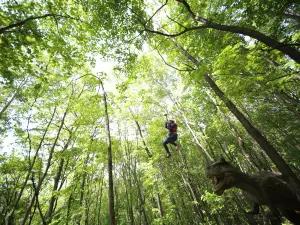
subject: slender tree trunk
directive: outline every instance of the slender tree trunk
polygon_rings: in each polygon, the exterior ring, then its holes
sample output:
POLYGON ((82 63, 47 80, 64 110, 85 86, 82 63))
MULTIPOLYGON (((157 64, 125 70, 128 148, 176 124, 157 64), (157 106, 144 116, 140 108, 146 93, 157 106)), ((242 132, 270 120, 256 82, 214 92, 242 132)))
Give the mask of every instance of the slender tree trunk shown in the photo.
POLYGON ((32 169, 38 156, 39 151, 41 148, 43 144, 47 133, 49 128, 52 123, 57 108, 55 107, 51 116, 50 120, 47 125, 38 146, 32 161, 30 165, 24 182, 18 195, 15 203, 9 216, 8 217, 7 221, 7 225, 13 225, 14 223, 14 213, 17 208, 18 208, 21 197, 29 179, 32 171, 32 169))
POLYGON ((182 115, 184 118, 185 123, 187 127, 192 135, 194 140, 196 143, 197 147, 201 154, 202 153, 206 159, 207 160, 211 162, 212 162, 212 158, 208 152, 206 150, 201 144, 199 140, 195 134, 195 133, 192 128, 191 128, 187 119, 184 113, 182 113, 182 115))
MULTIPOLYGON (((157 202, 160 215, 160 216, 163 220, 164 214, 164 212, 162 202, 160 196, 159 192, 158 194, 157 192, 157 202)), ((163 222, 162 224, 164 224, 163 222)))
POLYGON ((145 203, 142 192, 140 185, 140 182, 139 182, 136 170, 136 165, 132 166, 134 167, 132 173, 133 171, 133 176, 137 186, 138 192, 138 196, 140 204, 140 210, 142 213, 144 217, 144 223, 147 225, 149 224, 145 208, 145 203))
MULTIPOLYGON (((214 92, 224 103, 228 108, 235 116, 241 123, 246 130, 267 154, 279 170, 290 183, 297 191, 299 194, 300 190, 300 182, 298 178, 295 174, 280 155, 273 145, 262 135, 260 131, 251 124, 248 120, 238 109, 229 99, 225 97, 224 93, 223 93, 212 79, 206 74, 204 76, 205 81, 207 82, 214 92)), ((197 67, 201 66, 200 62, 187 52, 174 38, 170 38, 172 42, 176 45, 187 58, 194 62, 197 67)))
POLYGON ((189 167, 187 163, 185 154, 180 149, 179 151, 180 155, 184 171, 186 171, 184 175, 182 172, 181 177, 189 192, 192 199, 195 203, 194 205, 195 211, 198 215, 201 221, 204 222, 204 215, 202 211, 200 206, 201 198, 198 193, 197 190, 196 186, 193 181, 193 178, 190 172, 189 171, 189 167))
POLYGON ((97 192, 96 205, 95 209, 96 211, 95 215, 94 224, 100 225, 101 223, 101 216, 100 218, 101 210, 102 194, 104 178, 104 173, 105 167, 103 167, 101 174, 101 182, 100 180, 98 190, 97 192))
POLYGON ((114 193, 113 176, 113 172, 112 156, 111 139, 110 130, 110 126, 109 119, 107 102, 106 95, 102 81, 100 79, 100 83, 103 91, 104 104, 105 108, 106 124, 107 137, 108 153, 108 163, 109 187, 108 195, 109 203, 109 209, 110 221, 110 225, 115 225, 116 223, 114 205, 114 193))
MULTIPOLYGON (((54 180, 53 188, 52 192, 52 196, 49 203, 49 207, 47 212, 46 219, 47 223, 51 223, 52 218, 55 208, 55 202, 57 201, 57 197, 53 193, 60 189, 59 187, 59 183, 61 179, 63 169, 65 160, 63 159, 65 158, 61 158, 60 161, 59 166, 56 173, 54 180)), ((72 133, 71 131, 68 139, 62 151, 63 151, 67 150, 71 141, 72 137, 72 133)), ((77 131, 77 128, 76 129, 77 131)))
MULTIPOLYGON (((34 180, 34 176, 32 176, 32 183, 35 196, 35 204, 37 207, 42 221, 43 225, 46 225, 47 224, 41 208, 40 206, 39 199, 39 190, 38 192, 37 187, 34 180)), ((31 224, 32 219, 30 219, 29 225, 31 224)), ((33 214, 31 217, 33 218, 33 214)))
POLYGON ((170 196, 170 200, 174 206, 175 208, 177 218, 178 224, 181 224, 182 222, 182 218, 180 214, 180 211, 176 203, 176 202, 175 198, 171 195, 170 196))
POLYGON ((5 105, 0 112, 0 118, 1 118, 3 114, 6 110, 11 104, 17 95, 19 91, 18 89, 11 98, 5 105))
MULTIPOLYGON (((174 206, 176 211, 176 215, 178 219, 179 222, 182 222, 182 216, 180 215, 180 211, 176 203, 176 202, 175 198, 171 195, 169 196, 170 198, 170 200, 174 206)), ((164 177, 163 166, 161 160, 160 161, 159 159, 158 164, 160 171, 162 179, 163 177, 163 182, 166 182, 164 177)), ((172 192, 171 191, 170 189, 167 185, 168 193, 172 192)))
MULTIPOLYGON (((68 108, 67 108, 64 114, 56 136, 53 144, 50 150, 48 158, 46 167, 44 172, 43 175, 39 181, 37 186, 36 189, 38 195, 41 188, 42 184, 48 173, 48 171, 51 165, 51 162, 54 151, 55 148, 59 137, 68 111, 68 108)), ((25 225, 26 221, 27 220, 32 206, 35 200, 35 196, 34 196, 31 201, 26 211, 23 219, 21 224, 24 225, 25 225)))
POLYGON ((11 98, 4 106, 0 112, 0 119, 4 113, 14 100, 18 94, 20 90, 26 82, 26 79, 25 81, 23 80, 19 85, 17 88, 17 89, 14 94, 11 98))
POLYGON ((119 211, 119 196, 117 190, 117 188, 116 188, 118 185, 117 181, 113 184, 115 184, 114 186, 114 190, 115 196, 114 194, 115 198, 115 212, 116 224, 118 223, 119 211))
POLYGON ((149 149, 150 148, 148 148, 143 136, 141 128, 138 121, 135 117, 131 109, 129 107, 129 109, 134 120, 136 125, 137 125, 137 128, 140 136, 142 140, 142 142, 144 146, 145 150, 147 153, 147 154, 149 157, 150 159, 152 156, 152 155, 149 149))
POLYGON ((47 224, 50 223, 51 223, 53 212, 54 214, 54 204, 57 198, 55 195, 53 195, 56 190, 57 192, 59 182, 61 177, 63 167, 64 163, 64 158, 61 158, 60 162, 56 175, 54 179, 54 183, 52 193, 53 193, 51 198, 50 201, 47 216, 46 215, 47 224))
POLYGON ((123 173, 123 177, 125 186, 125 190, 127 206, 127 210, 128 216, 130 221, 128 222, 132 225, 134 225, 134 217, 133 212, 132 199, 131 195, 132 189, 131 177, 129 177, 130 171, 127 172, 127 167, 130 167, 130 165, 127 166, 126 164, 128 163, 129 165, 130 161, 128 162, 127 162, 124 161, 123 163, 125 164, 122 168, 123 173))

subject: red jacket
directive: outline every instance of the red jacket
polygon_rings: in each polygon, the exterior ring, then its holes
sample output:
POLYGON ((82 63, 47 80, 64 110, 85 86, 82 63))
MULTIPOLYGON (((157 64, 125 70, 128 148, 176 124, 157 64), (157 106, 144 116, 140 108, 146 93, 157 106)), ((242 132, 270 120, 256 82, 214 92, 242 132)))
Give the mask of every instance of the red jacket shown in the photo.
POLYGON ((171 133, 176 133, 177 131, 177 129, 178 125, 173 121, 167 121, 165 125, 165 129, 166 127, 170 132, 171 133))

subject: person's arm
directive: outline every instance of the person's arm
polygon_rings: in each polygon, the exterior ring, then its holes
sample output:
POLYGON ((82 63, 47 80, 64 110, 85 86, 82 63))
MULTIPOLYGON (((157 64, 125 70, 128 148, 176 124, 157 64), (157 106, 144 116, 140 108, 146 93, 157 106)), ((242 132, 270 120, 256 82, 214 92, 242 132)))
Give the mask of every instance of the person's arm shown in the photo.
POLYGON ((169 122, 167 120, 165 123, 165 128, 168 129, 169 129, 169 122))

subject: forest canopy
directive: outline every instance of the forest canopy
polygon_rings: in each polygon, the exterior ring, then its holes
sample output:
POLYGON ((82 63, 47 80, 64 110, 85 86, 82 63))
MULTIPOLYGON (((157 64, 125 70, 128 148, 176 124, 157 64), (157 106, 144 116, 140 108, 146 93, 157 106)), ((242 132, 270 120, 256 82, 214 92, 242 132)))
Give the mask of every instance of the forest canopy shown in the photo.
MULTIPOLYGON (((236 188, 228 190, 221 196, 215 195, 213 183, 207 178, 206 167, 222 158, 243 172, 251 174, 266 171, 278 172, 300 197, 300 4, 294 0, 242 0, 207 1, 201 0, 104 0, 52 0, 48 1, 24 0, 2 0, 0 7, 0 224, 12 225, 99 224, 179 224, 265 224, 264 216, 268 210, 268 206, 261 206, 262 214, 254 215, 249 213, 252 203, 236 188), (171 157, 166 158, 166 152, 162 144, 169 132, 165 128, 166 116, 177 123, 180 149, 169 146, 171 157)), ((279 224, 291 224, 284 216, 279 224)))

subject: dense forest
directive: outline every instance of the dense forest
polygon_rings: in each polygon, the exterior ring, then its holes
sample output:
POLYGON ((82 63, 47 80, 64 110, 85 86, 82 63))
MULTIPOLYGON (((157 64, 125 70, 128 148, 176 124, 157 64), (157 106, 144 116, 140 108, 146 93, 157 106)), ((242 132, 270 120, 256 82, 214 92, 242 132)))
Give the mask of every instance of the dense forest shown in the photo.
MULTIPOLYGON (((60 224, 75 225, 125 224, 138 225, 181 225, 204 224, 218 225, 243 224, 300 224, 288 218, 283 212, 281 216, 270 216, 269 210, 274 211, 273 205, 263 204, 259 206, 259 213, 253 213, 253 202, 237 187, 218 194, 217 187, 223 180, 216 174, 222 172, 223 167, 211 176, 212 163, 226 161, 244 177, 234 182, 239 182, 250 174, 259 174, 266 171, 274 172, 284 179, 284 187, 273 183, 271 177, 262 191, 268 193, 266 198, 282 198, 294 194, 292 200, 300 202, 300 6, 297 0, 154 0, 1 0, 0 8, 0 224, 13 225, 56 225, 60 224), (165 115, 177 122, 180 150, 169 144, 171 157, 166 158, 166 152, 162 143, 168 134, 165 115)), ((300 219, 300 207, 293 207, 292 212, 300 219)))

